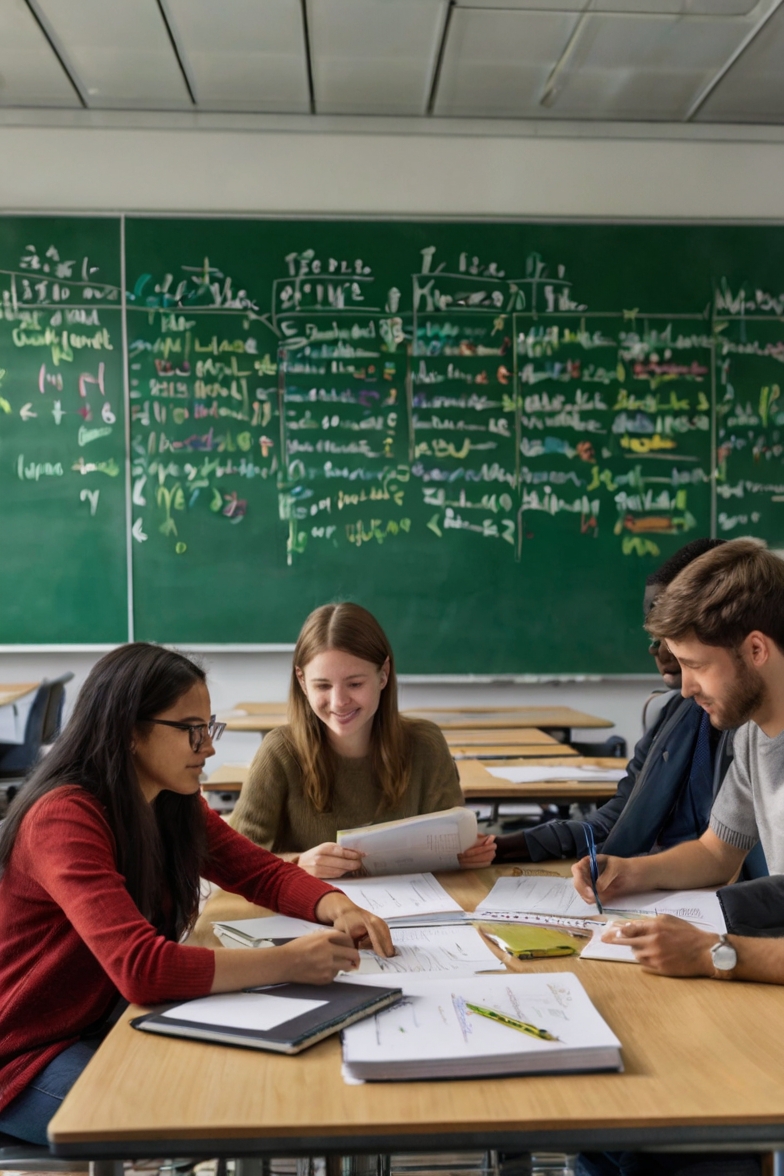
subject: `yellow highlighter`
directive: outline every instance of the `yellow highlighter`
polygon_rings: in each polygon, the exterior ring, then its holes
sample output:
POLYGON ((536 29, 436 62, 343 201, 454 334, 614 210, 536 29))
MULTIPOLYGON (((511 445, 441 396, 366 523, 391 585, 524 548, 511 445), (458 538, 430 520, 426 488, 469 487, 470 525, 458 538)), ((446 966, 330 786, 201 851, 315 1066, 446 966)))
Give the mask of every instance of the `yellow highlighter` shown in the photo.
POLYGON ((470 1011, 540 1040, 557 1042, 561 1040, 548 1031, 537 1027, 532 1024, 509 1016, 492 1009, 466 1002, 466 1006, 470 1011))

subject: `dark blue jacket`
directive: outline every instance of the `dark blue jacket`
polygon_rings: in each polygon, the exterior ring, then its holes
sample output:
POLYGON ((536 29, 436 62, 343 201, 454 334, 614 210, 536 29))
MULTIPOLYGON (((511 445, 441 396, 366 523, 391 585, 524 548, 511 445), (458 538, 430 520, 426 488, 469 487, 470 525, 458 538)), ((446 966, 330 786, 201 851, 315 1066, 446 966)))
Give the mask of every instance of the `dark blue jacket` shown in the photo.
MULTIPOLYGON (((681 791, 688 781, 698 732, 703 710, 693 699, 685 699, 676 691, 664 707, 656 723, 639 741, 615 795, 584 820, 592 825, 597 848, 605 853, 623 857, 635 856, 651 850, 665 826, 681 791)), ((531 860, 582 856, 586 851, 585 835, 579 821, 554 820, 524 833, 531 860)), ((732 758, 732 732, 723 732, 714 756, 713 795, 717 793, 732 758)), ((704 831, 704 827, 694 829, 692 836, 697 839, 704 831)))

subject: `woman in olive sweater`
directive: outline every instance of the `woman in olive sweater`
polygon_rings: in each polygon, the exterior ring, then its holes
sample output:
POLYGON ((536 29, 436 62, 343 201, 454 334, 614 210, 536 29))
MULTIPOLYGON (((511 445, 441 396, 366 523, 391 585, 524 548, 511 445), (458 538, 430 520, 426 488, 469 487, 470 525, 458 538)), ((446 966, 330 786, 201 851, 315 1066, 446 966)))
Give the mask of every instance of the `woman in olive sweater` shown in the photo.
MULTIPOLYGON (((320 878, 336 878, 360 869, 362 854, 336 844, 337 830, 437 811, 464 803, 456 768, 441 731, 430 722, 405 718, 398 711, 393 653, 381 626, 368 611, 353 603, 323 605, 307 618, 295 647, 289 703, 290 724, 265 736, 231 820, 234 829, 320 878)), ((488 866, 495 853, 494 837, 478 837, 476 844, 459 857, 463 868, 488 866)))

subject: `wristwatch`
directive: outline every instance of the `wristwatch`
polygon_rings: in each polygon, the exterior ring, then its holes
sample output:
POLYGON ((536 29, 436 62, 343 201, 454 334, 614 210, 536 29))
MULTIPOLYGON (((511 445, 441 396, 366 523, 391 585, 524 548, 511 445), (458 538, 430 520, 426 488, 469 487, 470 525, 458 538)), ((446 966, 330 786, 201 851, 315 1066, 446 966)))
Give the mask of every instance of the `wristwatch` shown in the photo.
POLYGON ((735 948, 729 943, 726 934, 719 935, 719 941, 710 948, 710 952, 713 964, 718 974, 718 978, 729 978, 729 974, 733 971, 739 961, 735 948))

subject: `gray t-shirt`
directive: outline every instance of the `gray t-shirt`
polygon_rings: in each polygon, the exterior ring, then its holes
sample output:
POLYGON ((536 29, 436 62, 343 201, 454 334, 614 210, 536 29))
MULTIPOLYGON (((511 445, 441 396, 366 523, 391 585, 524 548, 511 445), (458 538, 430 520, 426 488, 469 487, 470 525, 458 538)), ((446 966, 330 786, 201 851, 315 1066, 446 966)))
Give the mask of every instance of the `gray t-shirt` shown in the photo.
POLYGON ((734 740, 734 758, 711 812, 710 827, 721 840, 740 849, 749 850, 761 841, 770 874, 784 874, 784 755, 784 732, 770 739, 755 722, 751 721, 738 728, 734 740))

